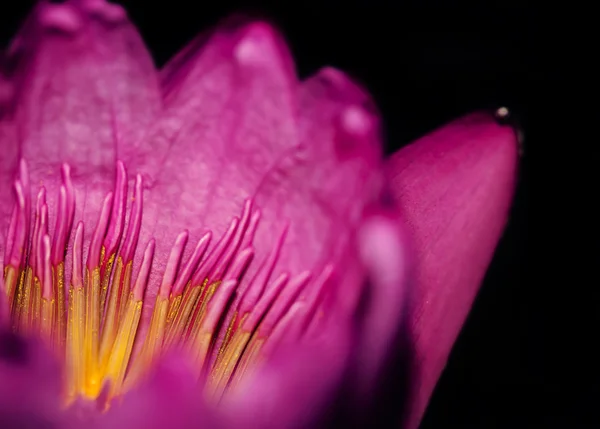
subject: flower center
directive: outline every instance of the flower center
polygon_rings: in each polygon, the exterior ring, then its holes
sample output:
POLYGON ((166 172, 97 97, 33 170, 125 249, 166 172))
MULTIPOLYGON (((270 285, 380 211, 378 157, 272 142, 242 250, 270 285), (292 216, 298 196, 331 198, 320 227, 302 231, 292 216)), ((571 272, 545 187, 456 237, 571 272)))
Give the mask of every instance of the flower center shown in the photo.
POLYGON ((22 161, 15 185, 16 201, 7 237, 4 260, 4 283, 10 307, 12 328, 17 332, 27 335, 39 335, 65 366, 65 403, 69 404, 81 397, 98 401, 101 408, 136 385, 164 353, 173 349, 185 352, 192 360, 199 381, 203 383, 208 397, 219 400, 225 391, 233 387, 285 337, 298 336, 311 324, 332 269, 328 265, 316 279, 307 271, 293 277, 286 272, 271 280, 285 237, 284 230, 273 248, 249 279, 248 268, 254 256, 253 241, 261 212, 253 208, 252 201, 247 201, 240 216, 234 217, 224 234, 211 246, 211 231, 200 237, 187 261, 183 261, 183 255, 189 236, 187 230, 178 235, 167 259, 155 299, 147 332, 143 339, 140 327, 144 300, 152 300, 146 293, 154 258, 155 240, 150 239, 137 263, 136 255, 142 222, 143 206, 143 185, 141 175, 136 176, 126 229, 126 204, 128 193, 128 177, 124 165, 118 161, 115 189, 105 197, 88 245, 87 257, 84 265, 84 223, 80 221, 74 227, 75 195, 68 164, 63 166, 56 210, 55 229, 50 233, 45 187, 40 187, 36 204, 32 210, 30 183, 26 163, 22 161))

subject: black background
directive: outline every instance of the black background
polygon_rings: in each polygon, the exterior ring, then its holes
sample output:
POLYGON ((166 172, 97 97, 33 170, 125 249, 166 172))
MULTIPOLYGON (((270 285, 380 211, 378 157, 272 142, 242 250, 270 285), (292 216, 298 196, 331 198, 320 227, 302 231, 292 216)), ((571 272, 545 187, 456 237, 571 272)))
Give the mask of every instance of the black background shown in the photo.
MULTIPOLYGON (((162 64, 198 32, 234 12, 247 12, 270 18, 282 29, 291 46, 300 76, 305 77, 327 64, 343 69, 360 81, 371 91, 383 114, 387 134, 386 149, 389 153, 449 120, 476 109, 508 106, 525 136, 518 189, 510 221, 472 312, 455 346, 446 369, 437 387, 421 427, 425 429, 456 427, 490 428, 529 427, 589 427, 593 421, 591 389, 571 391, 563 397, 565 372, 556 359, 557 350, 566 350, 554 334, 543 296, 548 291, 540 277, 530 279, 529 272, 533 264, 530 248, 529 222, 532 169, 531 158, 543 143, 536 133, 533 117, 541 102, 531 93, 534 86, 552 87, 557 70, 539 71, 536 63, 537 53, 546 47, 528 2, 516 0, 475 2, 425 1, 238 1, 220 0, 215 2, 174 0, 152 2, 140 1, 123 2, 146 41, 158 65, 162 64)), ((19 2, 10 6, 0 5, 0 41, 5 45, 33 2, 19 2)))

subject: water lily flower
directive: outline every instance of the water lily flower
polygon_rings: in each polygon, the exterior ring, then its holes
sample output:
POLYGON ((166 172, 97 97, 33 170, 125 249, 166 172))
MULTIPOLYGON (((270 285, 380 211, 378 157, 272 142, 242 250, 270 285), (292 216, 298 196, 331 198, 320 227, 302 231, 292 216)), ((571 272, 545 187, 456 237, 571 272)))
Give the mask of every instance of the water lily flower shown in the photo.
POLYGON ((327 67, 305 81, 298 81, 286 43, 267 22, 233 19, 196 38, 157 73, 140 37, 121 7, 102 0, 72 0, 62 3, 39 2, 0 62, 0 288, 0 422, 2 427, 294 428, 371 422, 385 385, 407 385, 406 427, 416 427, 483 276, 506 221, 514 186, 516 146, 513 130, 486 113, 476 113, 447 125, 384 160, 377 111, 367 92, 340 71, 327 67), (398 367, 397 352, 412 357, 406 379, 391 379, 389 369, 398 367))

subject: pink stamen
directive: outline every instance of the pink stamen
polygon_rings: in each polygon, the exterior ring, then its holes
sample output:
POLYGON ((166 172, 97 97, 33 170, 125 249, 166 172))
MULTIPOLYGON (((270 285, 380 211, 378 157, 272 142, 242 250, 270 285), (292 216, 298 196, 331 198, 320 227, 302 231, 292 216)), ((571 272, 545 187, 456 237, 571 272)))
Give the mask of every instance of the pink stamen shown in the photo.
MULTIPOLYGON (((38 328, 53 340, 53 347, 80 348, 72 337, 60 340, 66 317, 78 313, 77 320, 69 319, 72 332, 79 332, 93 343, 102 337, 100 351, 99 361, 111 363, 111 371, 123 371, 119 377, 126 377, 126 368, 131 364, 130 355, 113 346, 116 336, 123 335, 120 341, 135 341, 144 298, 150 279, 156 247, 154 238, 147 243, 139 268, 134 261, 140 235, 143 210, 143 184, 141 174, 136 176, 130 213, 127 215, 128 175, 124 163, 116 162, 115 188, 104 197, 96 225, 91 235, 87 260, 83 258, 84 241, 84 222, 78 221, 74 232, 72 250, 68 246, 75 218, 75 194, 68 164, 62 165, 62 183, 59 188, 54 231, 50 235, 45 187, 41 187, 37 196, 34 222, 30 225, 31 209, 30 186, 27 165, 22 161, 15 185, 16 203, 12 212, 5 258, 14 270, 9 271, 11 295, 15 289, 15 279, 28 279, 24 270, 30 267, 42 286, 42 320, 38 328), (69 275, 80 308, 84 283, 93 282, 89 293, 105 293, 100 296, 86 294, 86 307, 63 312, 64 298, 57 286, 69 275), (73 253, 70 271, 53 271, 67 257, 67 248, 73 253), (112 275, 112 262, 117 264, 119 275, 112 275), (137 270, 138 274, 130 289, 131 273, 137 270), (123 298, 130 303, 123 308, 123 298)), ((213 233, 207 232, 198 241, 189 259, 184 264, 182 259, 190 234, 185 230, 176 237, 165 264, 154 310, 159 318, 155 330, 171 344, 198 346, 197 357, 202 363, 202 371, 214 371, 223 383, 219 388, 229 389, 233 374, 236 383, 257 360, 257 353, 264 356, 282 341, 309 334, 313 328, 322 326, 321 310, 334 267, 328 264, 316 279, 307 271, 293 277, 287 272, 275 272, 280 260, 288 229, 284 227, 250 280, 245 281, 256 251, 253 242, 262 215, 252 199, 247 199, 240 215, 233 218, 220 238, 209 250, 213 233)), ((31 310, 36 308, 30 290, 29 295, 21 294, 22 285, 18 284, 18 302, 25 301, 31 310)), ((147 344, 160 356, 168 346, 165 339, 147 344)), ((16 330, 29 323, 18 314, 12 319, 16 330)), ((79 394, 98 396, 94 391, 80 390, 79 394)), ((86 368, 79 368, 79 378, 87 377, 86 368)), ((142 353, 148 360, 148 370, 154 359, 142 353)), ((95 361, 93 357, 79 364, 95 361)))
POLYGON ((151 239, 146 248, 143 258, 141 267, 133 288, 132 289, 132 295, 135 300, 143 300, 148 281, 155 249, 155 240, 151 239))
POLYGON ((189 236, 188 230, 179 234, 171 250, 164 273, 162 282, 160 286, 158 295, 164 298, 169 298, 170 293, 178 271, 182 255, 189 236))
POLYGON ((126 238, 124 242, 120 253, 125 263, 133 260, 135 250, 138 243, 142 220, 143 200, 143 187, 142 176, 138 174, 136 178, 132 209, 129 221, 126 238))
POLYGON ((32 236, 31 253, 30 264, 33 270, 34 274, 39 276, 37 271, 39 266, 37 254, 42 242, 42 238, 43 234, 41 230, 42 214, 42 209, 45 204, 46 206, 45 195, 45 188, 41 187, 37 197, 36 206, 34 227, 32 236))
POLYGON ((183 291, 187 283, 196 269, 207 249, 212 236, 211 232, 206 232, 198 242, 192 255, 185 265, 174 286, 172 290, 172 295, 180 295, 183 291))
POLYGON ((292 279, 281 292, 262 321, 258 329, 260 334, 264 336, 270 336, 278 323, 284 316, 294 303, 301 292, 309 282, 311 278, 311 273, 306 271, 292 278, 292 279))
POLYGON ((37 269, 37 275, 40 280, 44 277, 44 256, 43 239, 48 233, 48 205, 44 202, 41 207, 40 214, 40 224, 39 231, 37 237, 37 250, 34 256, 36 261, 37 269))
POLYGON ((239 224, 239 218, 234 217, 229 227, 205 261, 200 266, 194 275, 192 281, 193 284, 198 284, 202 283, 214 266, 218 262, 230 243, 239 224))
POLYGON ((109 259, 116 251, 121 239, 124 227, 125 220, 126 202, 128 188, 127 183, 127 173, 123 163, 117 160, 117 170, 114 199, 110 218, 111 220, 104 241, 105 251, 106 249, 103 265, 104 267, 109 259))
POLYGON ((306 303, 302 302, 295 302, 283 316, 277 322, 269 336, 269 341, 266 342, 262 350, 263 356, 268 356, 284 341, 294 341, 299 337, 301 328, 306 317, 308 309, 306 303))
POLYGON ((332 278, 334 271, 334 266, 328 263, 324 268, 320 275, 309 290, 308 295, 303 301, 307 303, 307 311, 306 318, 302 326, 302 332, 306 331, 313 320, 318 308, 321 303, 324 296, 327 291, 327 286, 332 278))
POLYGON ((259 322, 264 316, 287 283, 289 279, 289 273, 283 273, 279 276, 278 276, 271 286, 261 297, 256 305, 251 311, 242 328, 243 329, 249 332, 253 331, 257 326, 259 322))
POLYGON ((89 250, 87 261, 87 268, 91 270, 99 266, 102 241, 106 231, 110 217, 110 213, 113 199, 113 193, 109 192, 105 198, 102 207, 100 217, 98 221, 97 226, 93 234, 89 250))
POLYGON ((231 296, 237 286, 237 280, 227 280, 222 283, 208 304, 207 311, 205 318, 203 321, 203 331, 208 332, 214 332, 222 315, 225 310, 231 296))
POLYGON ((228 271, 226 278, 228 280, 240 280, 243 274, 252 260, 254 256, 254 248, 248 248, 241 251, 236 257, 232 263, 231 267, 228 271))
POLYGON ((252 200, 247 200, 244 206, 240 222, 232 242, 228 247, 228 249, 213 272, 209 273, 207 277, 212 278, 223 278, 225 273, 229 267, 231 261, 240 248, 242 241, 250 220, 250 216, 252 205, 252 200))
POLYGON ((56 266, 60 262, 64 260, 66 249, 66 242, 68 238, 68 224, 69 222, 68 213, 67 192, 65 187, 61 185, 59 193, 59 198, 58 211, 56 219, 56 224, 54 236, 52 243, 52 256, 51 260, 52 264, 56 266))
POLYGON ((70 175, 70 166, 67 164, 63 164, 61 170, 62 181, 66 191, 67 201, 67 208, 66 212, 68 217, 68 222, 67 231, 71 231, 73 226, 75 210, 75 195, 70 175))
POLYGON ((50 237, 46 234, 43 238, 43 248, 42 265, 43 263, 42 297, 48 300, 54 299, 53 288, 53 281, 51 267, 51 250, 50 237))
POLYGON ((239 304, 239 313, 244 314, 250 312, 253 307, 263 293, 269 281, 281 252, 281 250, 287 234, 287 226, 282 231, 273 249, 266 259, 261 267, 245 290, 240 291, 241 297, 239 304))
POLYGON ((72 274, 72 285, 75 287, 83 287, 83 241, 84 227, 83 222, 79 221, 77 225, 75 235, 73 246, 72 274))
POLYGON ((253 214, 250 220, 247 232, 240 248, 244 249, 252 245, 257 228, 261 218, 261 211, 257 209, 253 214))

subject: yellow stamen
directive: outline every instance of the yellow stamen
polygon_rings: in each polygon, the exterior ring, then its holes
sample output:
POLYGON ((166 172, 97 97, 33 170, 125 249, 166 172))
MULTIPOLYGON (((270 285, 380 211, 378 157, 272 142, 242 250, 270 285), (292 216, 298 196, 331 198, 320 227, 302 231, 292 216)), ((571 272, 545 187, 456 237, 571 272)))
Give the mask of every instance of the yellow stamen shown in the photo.
POLYGON ((179 340, 184 332, 185 332, 188 325, 190 316, 196 305, 199 296, 203 288, 207 284, 207 280, 201 285, 193 286, 185 289, 179 310, 174 318, 172 323, 169 327, 165 341, 165 347, 169 347, 175 344, 175 342, 179 340))
POLYGON ((69 303, 67 333, 67 357, 69 366, 68 399, 70 401, 74 400, 78 393, 84 390, 85 365, 83 349, 84 345, 85 315, 85 294, 82 285, 72 285, 69 290, 69 303))
POLYGON ((54 310, 55 300, 53 299, 41 298, 41 330, 42 336, 52 342, 53 337, 54 317, 54 310))
MULTIPOLYGON (((107 304, 106 314, 103 322, 100 346, 99 368, 102 370, 106 367, 118 330, 121 312, 121 303, 126 300, 127 296, 122 296, 122 288, 119 287, 121 282, 129 284, 130 279, 123 279, 122 274, 131 276, 131 269, 127 270, 123 274, 123 261, 120 256, 116 259, 115 270, 110 287, 110 295, 107 304)), ((127 264, 130 268, 131 263, 127 264)))
POLYGON ((33 271, 31 267, 27 267, 26 271, 24 283, 23 300, 22 305, 20 309, 19 320, 19 331, 27 333, 31 333, 32 311, 32 293, 33 271))
POLYGON ((129 261, 125 266, 125 273, 123 279, 123 288, 122 286, 119 302, 119 310, 116 316, 117 320, 121 320, 122 316, 125 312, 126 307, 128 304, 128 298, 130 293, 133 269, 133 262, 129 261))
POLYGON ((85 393, 91 397, 97 397, 101 388, 98 371, 98 347, 99 339, 100 317, 99 297, 100 289, 100 269, 96 267, 91 270, 86 269, 87 276, 86 299, 84 346, 85 354, 86 382, 85 393))
POLYGON ((255 368, 257 365, 262 347, 266 340, 266 338, 260 336, 255 332, 252 336, 235 372, 230 383, 230 388, 234 389, 249 371, 249 368, 255 368))
POLYGON ((169 299, 164 297, 158 296, 156 301, 149 328, 142 350, 137 360, 137 364, 132 372, 128 377, 134 382, 142 375, 146 372, 159 354, 162 349, 166 330, 166 323, 169 304, 169 299))
POLYGON ((208 390, 208 396, 218 401, 224 392, 239 360, 251 336, 251 333, 240 329, 233 334, 231 341, 224 352, 222 360, 213 370, 207 386, 208 390))
POLYGON ((189 334, 189 338, 195 338, 198 334, 205 316, 208 303, 211 299, 215 293, 221 282, 217 281, 210 284, 206 289, 205 293, 200 297, 196 306, 197 308, 192 320, 190 322, 189 334))
POLYGON ((35 210, 35 225, 31 235, 29 181, 22 177, 16 184, 18 203, 8 242, 13 244, 3 274, 3 282, 10 306, 13 330, 24 334, 42 337, 57 359, 66 360, 65 371, 64 398, 67 405, 82 399, 92 401, 101 409, 106 409, 112 399, 123 394, 151 370, 156 361, 172 347, 183 346, 195 363, 196 377, 206 383, 206 392, 219 401, 225 391, 235 385, 260 360, 267 334, 258 335, 255 328, 271 304, 270 298, 281 285, 270 287, 267 283, 278 257, 279 247, 272 252, 251 283, 238 287, 254 254, 252 242, 259 215, 252 213, 250 202, 246 202, 241 218, 235 217, 221 238, 206 255, 212 233, 205 233, 186 262, 182 260, 190 232, 184 231, 179 235, 170 253, 153 309, 146 337, 138 354, 133 359, 133 347, 138 335, 145 293, 152 272, 151 286, 155 285, 152 263, 155 249, 154 238, 148 243, 140 266, 132 266, 138 252, 142 214, 143 187, 141 176, 136 177, 135 194, 126 234, 122 235, 125 222, 125 199, 128 194, 128 180, 121 162, 115 191, 107 194, 90 242, 86 243, 88 255, 84 265, 84 224, 80 220, 72 237, 76 203, 68 166, 64 166, 55 228, 49 232, 45 189, 40 190, 35 210), (69 254, 71 271, 65 273, 65 259, 69 254), (131 276, 134 270, 139 271, 134 283, 131 276))
MULTIPOLYGON (((167 318, 167 328, 168 330, 178 312, 181 305, 182 299, 182 293, 175 296, 171 295, 170 297, 169 308, 167 318)), ((188 282, 185 289, 189 288, 191 282, 188 282)))
POLYGON ((19 274, 17 283, 16 290, 15 302, 13 303, 14 307, 13 319, 14 326, 17 331, 21 328, 20 319, 23 312, 24 294, 25 270, 21 270, 19 274))
POLYGON ((15 269, 12 265, 6 265, 4 272, 4 281, 7 295, 9 302, 9 308, 14 308, 14 303, 17 281, 19 274, 19 270, 15 269))
POLYGON ((33 281, 32 304, 32 330, 36 331, 39 329, 41 321, 41 283, 39 277, 35 276, 33 281))
POLYGON ((110 382, 109 398, 112 398, 120 394, 125 376, 125 372, 129 361, 142 310, 142 301, 134 299, 133 294, 131 294, 113 348, 106 371, 106 377, 110 382))
MULTIPOLYGON (((100 307, 104 309, 110 283, 112 270, 115 260, 116 256, 113 252, 110 256, 106 263, 101 281, 100 303, 100 307)), ((104 246, 102 246, 101 253, 101 260, 104 260, 104 256, 105 250, 104 246)))
POLYGON ((57 298, 56 307, 57 337, 56 341, 58 346, 57 350, 62 354, 65 347, 66 325, 65 291, 65 279, 64 262, 60 261, 53 270, 54 279, 55 295, 57 298))

